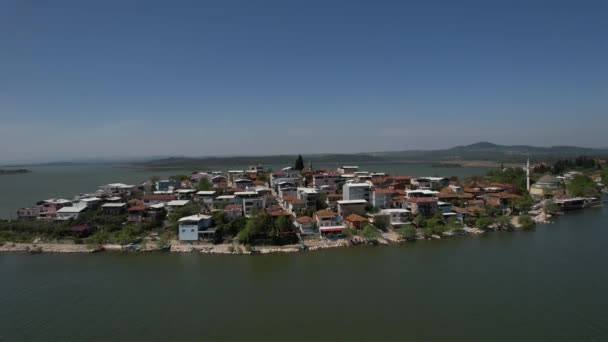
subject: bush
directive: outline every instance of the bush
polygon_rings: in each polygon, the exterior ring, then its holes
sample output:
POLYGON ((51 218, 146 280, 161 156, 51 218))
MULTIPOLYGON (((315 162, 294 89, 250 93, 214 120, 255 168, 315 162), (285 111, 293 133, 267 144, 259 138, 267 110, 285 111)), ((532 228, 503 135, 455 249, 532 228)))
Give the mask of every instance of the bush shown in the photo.
POLYGON ((528 230, 533 228, 535 227, 535 223, 529 215, 522 215, 518 217, 518 222, 522 229, 528 230))
POLYGON ((478 219, 477 219, 475 224, 477 228, 482 229, 484 230, 489 228, 494 222, 491 218, 487 217, 482 217, 478 219))
POLYGON ((547 214, 553 214, 557 213, 561 211, 560 207, 552 200, 547 200, 545 203, 544 208, 544 212, 547 214))
POLYGON ((408 227, 402 228, 397 231, 401 238, 406 240, 408 241, 415 240, 417 236, 417 232, 416 228, 410 226, 408 227))
POLYGON ((427 238, 431 238, 433 234, 433 232, 431 228, 423 228, 422 231, 423 237, 429 239, 427 238))
POLYGON ((365 238, 366 240, 373 241, 377 240, 380 236, 380 234, 378 230, 373 226, 368 224, 363 229, 361 233, 361 236, 365 238))

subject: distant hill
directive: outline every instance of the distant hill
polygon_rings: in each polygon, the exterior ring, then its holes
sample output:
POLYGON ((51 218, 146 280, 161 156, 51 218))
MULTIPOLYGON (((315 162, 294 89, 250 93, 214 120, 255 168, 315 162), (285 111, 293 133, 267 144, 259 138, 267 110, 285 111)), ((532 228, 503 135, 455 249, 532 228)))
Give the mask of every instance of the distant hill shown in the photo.
MULTIPOLYGON (((608 149, 599 149, 570 146, 537 147, 526 145, 515 145, 511 146, 494 144, 489 142, 480 142, 469 145, 461 146, 440 150, 417 150, 348 154, 313 154, 304 156, 307 163, 309 159, 314 163, 342 163, 409 162, 481 161, 502 162, 506 163, 513 162, 522 162, 529 158, 535 161, 550 161, 562 158, 571 158, 579 156, 593 156, 608 158, 608 149)), ((297 154, 292 155, 258 156, 206 157, 199 158, 187 157, 173 157, 146 161, 131 164, 131 166, 139 167, 165 169, 177 168, 196 169, 208 169, 222 167, 241 166, 259 163, 267 165, 290 165, 294 163, 297 154)))

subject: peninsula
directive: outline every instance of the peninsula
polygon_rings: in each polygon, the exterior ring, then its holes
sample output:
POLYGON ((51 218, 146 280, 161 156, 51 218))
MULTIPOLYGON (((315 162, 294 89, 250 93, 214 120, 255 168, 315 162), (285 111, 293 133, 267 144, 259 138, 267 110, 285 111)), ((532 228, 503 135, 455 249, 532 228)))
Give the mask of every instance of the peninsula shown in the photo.
POLYGON ((355 165, 344 165, 335 169, 317 168, 298 155, 293 165, 272 171, 259 164, 240 169, 182 174, 163 179, 153 177, 136 185, 119 183, 101 185, 96 191, 70 199, 57 198, 42 200, 35 205, 17 211, 18 220, 0 222, 0 251, 61 252, 85 252, 109 250, 190 252, 236 254, 287 252, 364 244, 386 244, 427 239, 438 239, 499 230, 532 229, 537 222, 546 223, 552 216, 571 210, 602 206, 602 194, 608 181, 608 168, 605 160, 586 156, 533 163, 527 162, 515 167, 497 167, 484 176, 467 178, 427 176, 394 175, 362 169, 355 165))
POLYGON ((0 169, 0 175, 6 175, 21 174, 30 173, 33 172, 27 169, 0 169))

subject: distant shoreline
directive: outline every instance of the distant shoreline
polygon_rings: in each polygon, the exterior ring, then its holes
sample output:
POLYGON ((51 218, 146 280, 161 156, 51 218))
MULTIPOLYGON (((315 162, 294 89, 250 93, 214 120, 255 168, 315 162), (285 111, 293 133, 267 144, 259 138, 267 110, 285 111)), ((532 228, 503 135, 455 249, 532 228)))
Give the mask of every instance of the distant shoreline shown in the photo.
POLYGON ((0 175, 6 175, 23 174, 30 173, 33 171, 26 169, 0 169, 0 175))

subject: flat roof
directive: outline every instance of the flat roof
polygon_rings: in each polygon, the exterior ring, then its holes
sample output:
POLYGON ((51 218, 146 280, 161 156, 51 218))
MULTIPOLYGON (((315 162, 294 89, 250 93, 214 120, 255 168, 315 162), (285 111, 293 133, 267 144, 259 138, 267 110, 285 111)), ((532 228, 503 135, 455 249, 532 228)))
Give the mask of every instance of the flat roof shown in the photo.
POLYGON ((217 192, 215 191, 199 191, 195 194, 200 195, 213 195, 217 192))
POLYGON ((233 199, 236 197, 233 195, 223 195, 216 197, 216 199, 233 199))
POLYGON ((362 199, 358 200, 340 200, 336 202, 339 204, 367 204, 367 201, 362 199))
POLYGON ((245 191, 241 192, 236 192, 235 191, 234 196, 256 196, 258 195, 257 192, 251 191, 245 191))
POLYGON ((126 203, 106 203, 101 206, 103 208, 120 208, 126 206, 126 203))
POLYGON ((346 227, 344 226, 328 226, 324 227, 319 227, 319 231, 322 232, 336 232, 341 231, 346 227))
POLYGON ((86 206, 71 206, 67 207, 64 207, 58 210, 57 209, 57 213, 78 213, 86 209, 86 206))
POLYGON ((178 193, 194 193, 197 191, 194 189, 179 189, 175 191, 178 193))
POLYGON ((187 200, 173 200, 169 202, 166 204, 169 206, 183 206, 189 203, 191 201, 187 200))
POLYGON ((315 194, 319 192, 317 190, 313 188, 303 187, 298 187, 296 191, 303 192, 310 194, 315 194))
POLYGON ((208 215, 196 214, 198 215, 193 215, 180 218, 178 221, 179 222, 192 221, 198 221, 210 219, 213 217, 208 215))
POLYGON ((368 183, 346 183, 345 186, 352 187, 370 187, 372 186, 368 183))
POLYGON ((393 209, 384 209, 380 210, 380 213, 407 213, 411 212, 407 209, 395 208, 393 209))
POLYGON ((94 197, 90 197, 88 198, 84 198, 80 199, 80 201, 85 202, 100 201, 101 199, 102 198, 94 197))

